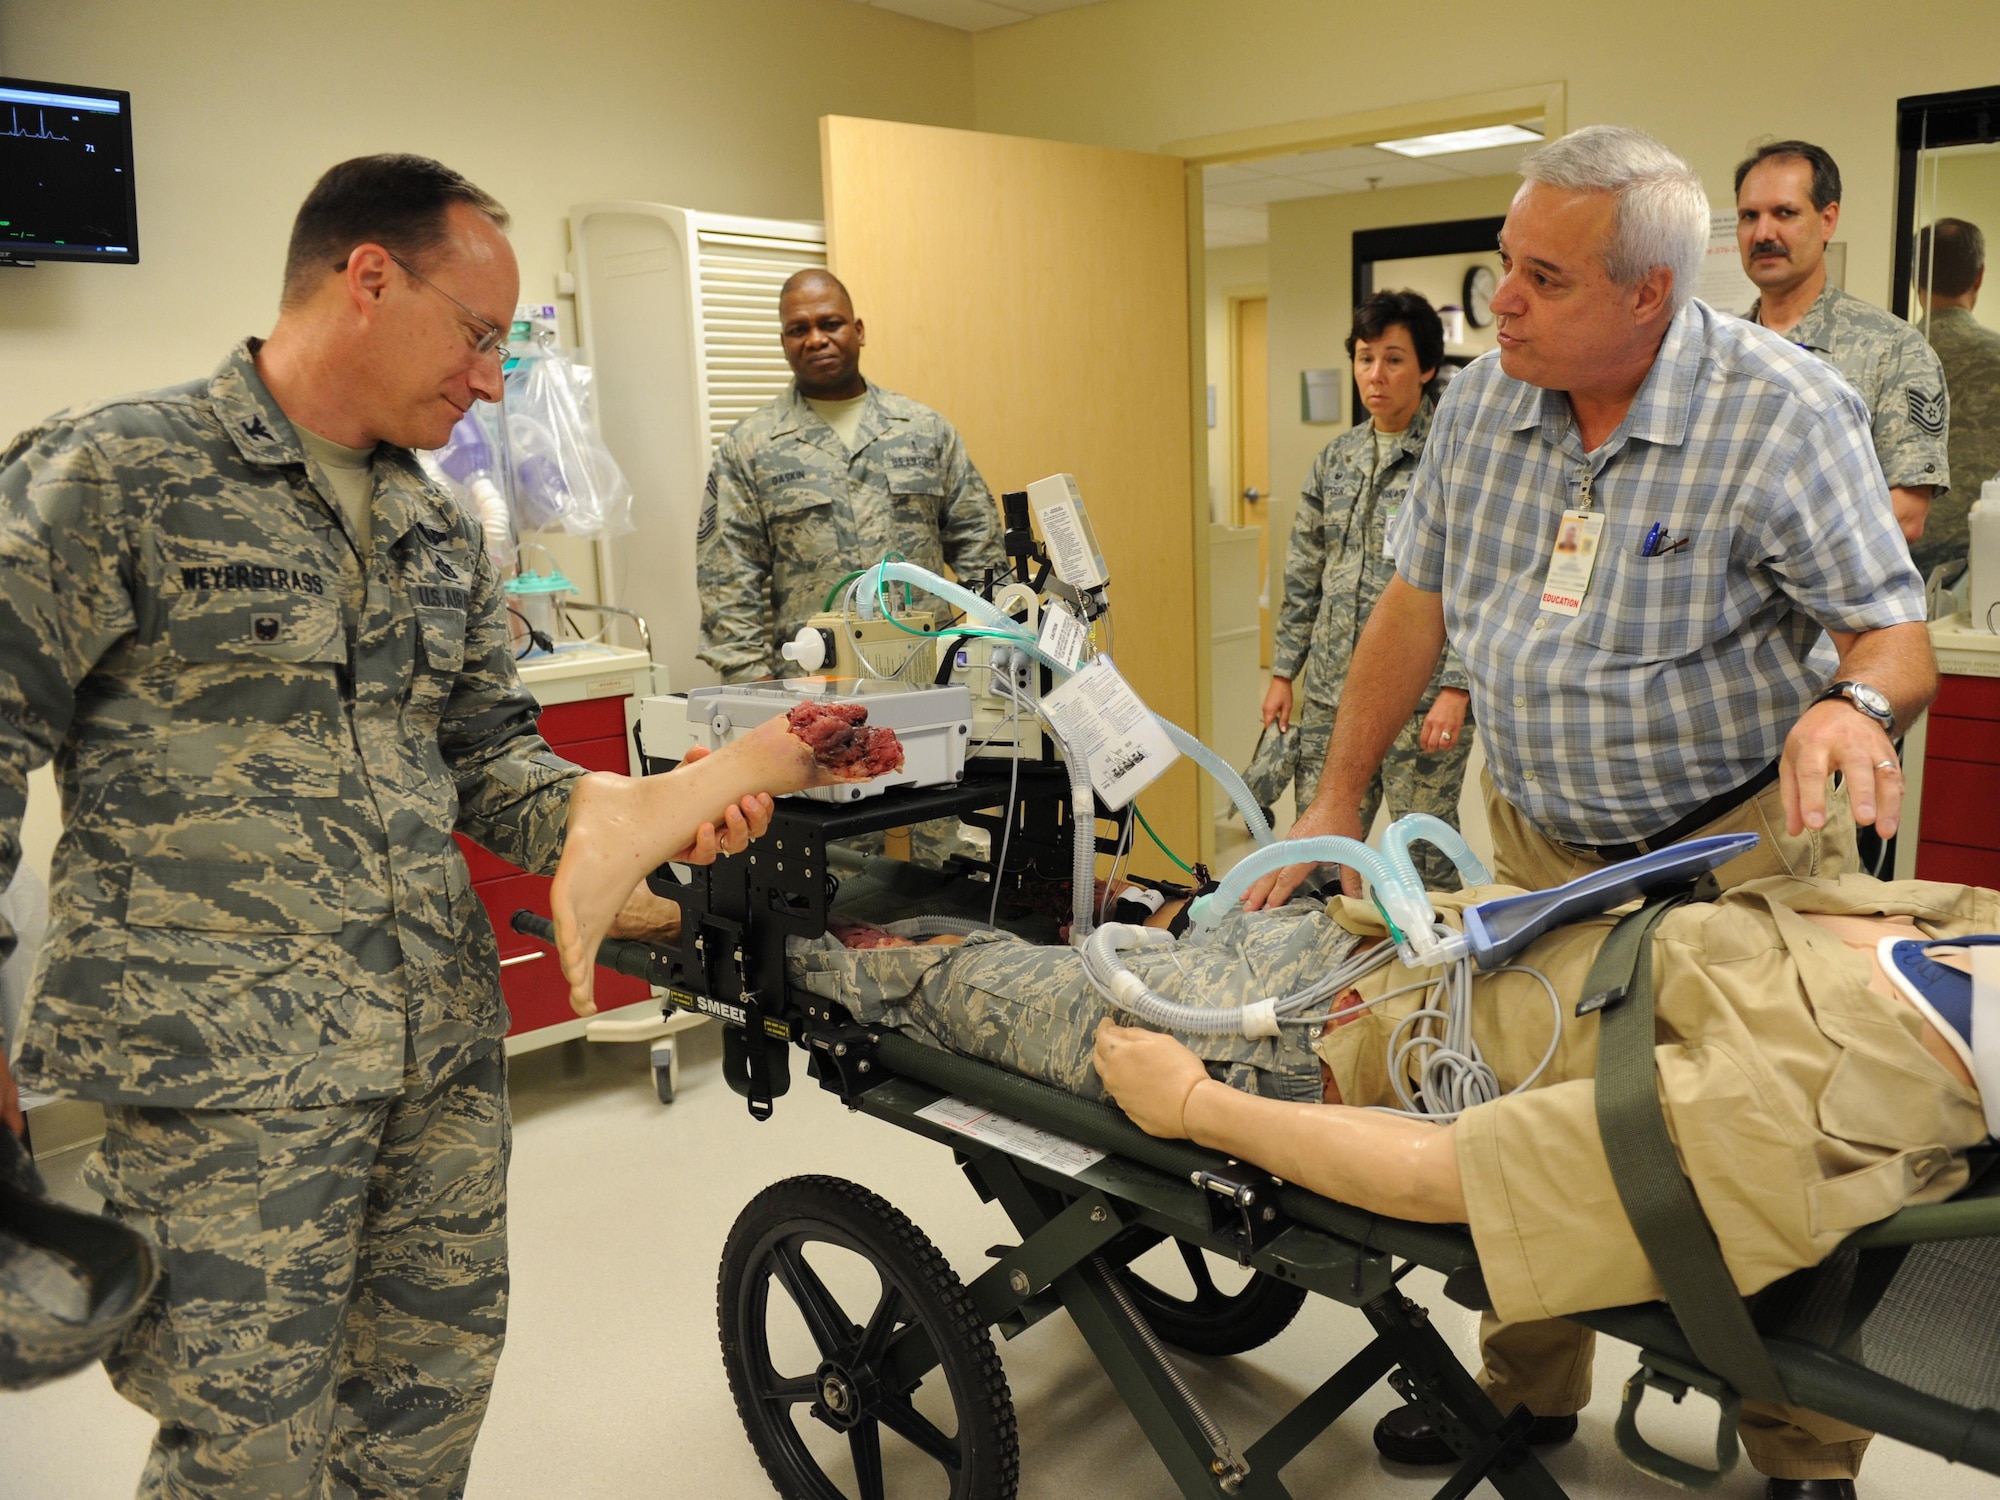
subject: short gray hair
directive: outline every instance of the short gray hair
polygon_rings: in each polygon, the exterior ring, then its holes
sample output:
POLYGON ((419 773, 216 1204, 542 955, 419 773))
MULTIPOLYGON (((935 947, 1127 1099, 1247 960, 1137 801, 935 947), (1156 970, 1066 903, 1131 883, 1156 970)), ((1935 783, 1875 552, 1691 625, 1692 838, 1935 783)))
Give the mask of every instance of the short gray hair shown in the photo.
POLYGON ((1628 127, 1599 125, 1580 128, 1529 154, 1520 167, 1522 178, 1572 192, 1611 192, 1617 199, 1615 227, 1603 261, 1612 281, 1626 287, 1640 282, 1654 267, 1665 266, 1672 274, 1672 308, 1677 313, 1691 297, 1710 233, 1710 207, 1700 179, 1682 159, 1648 134, 1628 127))

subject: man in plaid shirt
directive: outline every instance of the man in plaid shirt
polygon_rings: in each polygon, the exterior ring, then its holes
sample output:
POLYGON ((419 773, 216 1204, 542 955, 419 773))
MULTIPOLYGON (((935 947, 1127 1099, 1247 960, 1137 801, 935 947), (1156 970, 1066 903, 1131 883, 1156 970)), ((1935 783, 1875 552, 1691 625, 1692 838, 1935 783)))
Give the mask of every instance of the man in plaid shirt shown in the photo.
MULTIPOLYGON (((1465 662, 1488 763, 1486 798, 1500 880, 1536 889, 1696 834, 1756 830, 1763 844, 1718 872, 1725 885, 1769 874, 1829 875, 1853 864, 1856 822, 1894 834, 1904 789, 1891 736, 1926 707, 1937 684, 1920 583, 1896 522, 1862 402, 1830 367, 1776 335, 1691 300, 1710 220, 1700 181, 1680 159, 1641 132, 1599 125, 1574 132, 1531 156, 1500 239, 1505 276, 1493 302, 1500 348, 1461 373, 1440 404, 1421 466, 1390 542, 1398 567, 1358 642, 1317 795, 1290 835, 1361 834, 1357 797, 1413 708, 1448 637, 1465 662)), ((1487 1317, 1482 1380, 1503 1410, 1524 1402, 1537 1419, 1530 1441, 1563 1441, 1589 1398, 1592 1336, 1574 1323, 1501 1324, 1487 1317)), ((1744 1445, 1782 1500, 1848 1497, 1867 1434, 1801 1412, 1745 1405, 1744 1445)), ((1414 1406, 1383 1418, 1376 1443, 1403 1461, 1449 1461, 1450 1451, 1414 1406)), ((1311 869, 1295 865, 1252 888, 1247 907, 1281 903, 1311 869)))

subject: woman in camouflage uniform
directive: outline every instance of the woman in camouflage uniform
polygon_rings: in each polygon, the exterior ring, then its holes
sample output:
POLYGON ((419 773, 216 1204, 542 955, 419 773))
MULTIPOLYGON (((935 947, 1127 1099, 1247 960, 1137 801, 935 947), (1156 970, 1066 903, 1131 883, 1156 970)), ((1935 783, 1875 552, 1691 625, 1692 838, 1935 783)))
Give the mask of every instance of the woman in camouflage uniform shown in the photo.
MULTIPOLYGON (((1433 407, 1431 390, 1443 353, 1443 331, 1437 312, 1416 292, 1372 293, 1357 309, 1346 346, 1369 419, 1330 441, 1314 463, 1292 530, 1286 564, 1284 597, 1273 651, 1273 678, 1262 708, 1265 726, 1298 724, 1296 803, 1302 807, 1315 795, 1353 648, 1368 615, 1395 571, 1386 549, 1386 529, 1400 507, 1421 457, 1433 407), (1293 686, 1302 668, 1309 669, 1301 692, 1293 686)), ((1454 823, 1469 750, 1468 688, 1462 665, 1448 648, 1421 704, 1371 783, 1360 812, 1366 828, 1385 798, 1395 814, 1424 811, 1454 823)), ((1446 890, 1458 885, 1450 863, 1425 845, 1416 850, 1426 884, 1446 890)))

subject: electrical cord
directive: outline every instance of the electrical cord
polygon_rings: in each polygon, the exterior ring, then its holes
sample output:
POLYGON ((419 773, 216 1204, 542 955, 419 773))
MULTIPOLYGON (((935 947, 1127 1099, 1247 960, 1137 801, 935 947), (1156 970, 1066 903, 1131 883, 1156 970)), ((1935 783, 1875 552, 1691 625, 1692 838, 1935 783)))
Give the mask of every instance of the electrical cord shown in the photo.
POLYGON ((507 605, 508 613, 520 620, 530 639, 530 646, 525 650, 517 652, 514 658, 518 661, 523 660, 535 650, 553 654, 556 648, 553 639, 530 622, 525 615, 510 603, 507 605))
POLYGON ((992 884, 988 921, 989 926, 997 924, 997 909, 1014 825, 1020 763, 1021 739, 1020 721, 1022 710, 1020 698, 1010 681, 1009 693, 1014 699, 1017 709, 1003 724, 1010 722, 1014 725, 1014 754, 1010 759, 1010 783, 1003 819, 1003 834, 991 878, 992 884))

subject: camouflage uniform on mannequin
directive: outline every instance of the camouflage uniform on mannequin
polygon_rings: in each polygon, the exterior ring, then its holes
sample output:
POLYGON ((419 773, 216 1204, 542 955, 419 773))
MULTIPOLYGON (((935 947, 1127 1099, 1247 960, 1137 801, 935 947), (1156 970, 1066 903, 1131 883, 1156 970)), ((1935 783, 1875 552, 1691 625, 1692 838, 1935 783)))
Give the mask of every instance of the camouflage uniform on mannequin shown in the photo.
MULTIPOLYGON (((778 647, 797 633, 846 575, 894 553, 932 571, 950 570, 970 585, 1007 566, 997 508, 955 430, 942 416, 917 402, 866 383, 858 368, 866 332, 841 284, 826 271, 805 271, 790 278, 780 301, 785 352, 797 378, 789 391, 736 425, 721 443, 710 472, 696 535, 697 579, 701 600, 701 658, 731 683, 785 675, 778 647)), ((938 820, 912 829, 913 856, 939 864, 958 846, 957 820, 938 820)), ((880 835, 849 843, 879 852, 880 835)))

